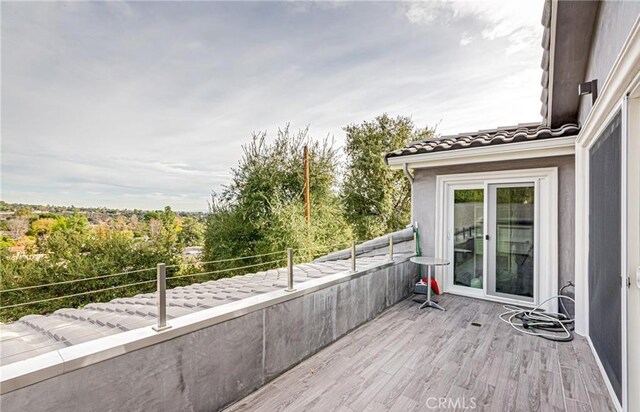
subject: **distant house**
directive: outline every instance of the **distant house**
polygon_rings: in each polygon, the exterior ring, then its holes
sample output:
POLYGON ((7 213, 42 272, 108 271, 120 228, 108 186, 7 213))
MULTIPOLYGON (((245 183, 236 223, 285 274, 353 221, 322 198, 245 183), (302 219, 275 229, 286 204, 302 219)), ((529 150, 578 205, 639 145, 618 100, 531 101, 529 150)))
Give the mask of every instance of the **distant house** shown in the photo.
POLYGON ((558 300, 553 298, 568 281, 575 283, 575 311, 577 333, 587 336, 618 409, 640 411, 640 259, 640 2, 547 2, 543 11, 542 122, 421 140, 386 155, 390 168, 403 170, 412 183, 413 217, 419 228, 423 254, 448 258, 453 264, 436 276, 444 292, 527 306, 543 305, 546 309, 558 310, 558 300))
POLYGON ((7 220, 13 218, 14 214, 14 212, 12 211, 0 211, 0 220, 7 220))
POLYGON ((185 257, 192 257, 196 258, 201 256, 203 252, 203 247, 201 246, 190 246, 184 248, 182 254, 185 257))

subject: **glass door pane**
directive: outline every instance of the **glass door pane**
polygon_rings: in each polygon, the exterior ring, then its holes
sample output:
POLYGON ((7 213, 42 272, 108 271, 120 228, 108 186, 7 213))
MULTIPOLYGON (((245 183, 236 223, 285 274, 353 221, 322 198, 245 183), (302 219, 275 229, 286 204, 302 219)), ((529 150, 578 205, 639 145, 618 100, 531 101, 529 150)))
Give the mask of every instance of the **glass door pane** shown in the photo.
POLYGON ((484 189, 460 189, 454 191, 453 240, 453 281, 453 285, 482 289, 483 285, 483 243, 484 189))
POLYGON ((490 201, 491 215, 489 246, 490 275, 488 293, 494 295, 530 301, 534 298, 534 228, 535 206, 535 188, 532 183, 521 185, 490 185, 491 200, 490 201))

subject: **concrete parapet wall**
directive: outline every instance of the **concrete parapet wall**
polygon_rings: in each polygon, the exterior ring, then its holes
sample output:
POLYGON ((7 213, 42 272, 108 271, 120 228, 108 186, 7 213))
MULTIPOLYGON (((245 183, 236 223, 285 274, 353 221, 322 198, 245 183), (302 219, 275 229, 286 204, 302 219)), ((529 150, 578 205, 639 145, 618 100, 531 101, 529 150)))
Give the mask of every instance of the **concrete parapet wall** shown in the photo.
POLYGON ((395 262, 368 268, 359 272, 341 274, 330 279, 320 279, 311 286, 296 285, 300 290, 291 299, 284 299, 280 292, 274 293, 271 305, 266 294, 259 303, 242 310, 233 308, 238 315, 222 322, 181 334, 173 338, 132 350, 123 345, 121 354, 62 373, 4 393, 0 399, 2 412, 23 411, 150 410, 159 411, 193 410, 198 411, 218 410, 238 400, 363 323, 367 322, 392 305, 410 295, 417 271, 415 266, 404 257, 395 262))

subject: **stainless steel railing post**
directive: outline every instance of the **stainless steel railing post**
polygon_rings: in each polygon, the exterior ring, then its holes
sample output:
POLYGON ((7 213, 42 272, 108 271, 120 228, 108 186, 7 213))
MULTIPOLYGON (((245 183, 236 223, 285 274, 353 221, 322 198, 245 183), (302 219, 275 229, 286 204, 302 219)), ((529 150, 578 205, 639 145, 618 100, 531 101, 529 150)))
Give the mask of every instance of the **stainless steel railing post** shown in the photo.
POLYGON ((163 263, 159 263, 157 266, 157 325, 152 328, 158 332, 168 329, 171 327, 166 324, 166 265, 163 263))
POLYGON ((356 240, 352 241, 351 250, 351 271, 354 272, 356 271, 356 240))
POLYGON ((389 260, 392 261, 394 260, 394 251, 393 236, 391 235, 388 236, 389 242, 389 260))
POLYGON ((294 281, 293 274, 293 249, 288 247, 287 252, 287 289, 284 290, 287 292, 292 292, 295 290, 293 286, 294 281))

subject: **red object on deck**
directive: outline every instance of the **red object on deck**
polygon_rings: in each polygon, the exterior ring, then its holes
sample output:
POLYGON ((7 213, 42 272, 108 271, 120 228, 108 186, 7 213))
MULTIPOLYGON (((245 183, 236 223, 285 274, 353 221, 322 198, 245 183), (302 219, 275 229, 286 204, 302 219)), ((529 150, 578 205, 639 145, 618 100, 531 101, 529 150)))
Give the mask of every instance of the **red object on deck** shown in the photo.
POLYGON ((433 291, 436 295, 439 295, 440 293, 438 285, 436 279, 432 278, 431 281, 431 287, 433 291))
MULTIPOLYGON (((431 281, 431 290, 432 290, 434 294, 439 295, 440 293, 438 285, 436 279, 432 278, 431 281)), ((423 278, 422 281, 425 285, 427 282, 427 278, 423 278)))

